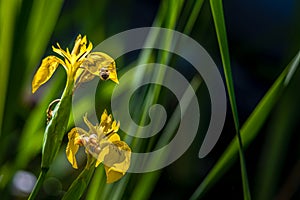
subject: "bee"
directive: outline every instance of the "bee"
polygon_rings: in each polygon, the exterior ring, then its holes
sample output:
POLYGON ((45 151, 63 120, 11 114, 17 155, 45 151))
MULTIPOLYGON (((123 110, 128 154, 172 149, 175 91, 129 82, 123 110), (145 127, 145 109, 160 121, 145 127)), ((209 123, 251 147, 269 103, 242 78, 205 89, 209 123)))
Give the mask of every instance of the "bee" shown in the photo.
POLYGON ((93 52, 87 55, 87 56, 82 63, 77 73, 80 74, 78 78, 77 77, 75 86, 77 86, 82 83, 90 81, 96 77, 97 76, 102 80, 106 80, 110 79, 115 82, 119 84, 116 71, 116 66, 115 61, 111 57, 104 53, 100 52, 93 52))
POLYGON ((103 80, 107 80, 109 78, 110 72, 106 67, 104 67, 100 69, 100 78, 103 80))

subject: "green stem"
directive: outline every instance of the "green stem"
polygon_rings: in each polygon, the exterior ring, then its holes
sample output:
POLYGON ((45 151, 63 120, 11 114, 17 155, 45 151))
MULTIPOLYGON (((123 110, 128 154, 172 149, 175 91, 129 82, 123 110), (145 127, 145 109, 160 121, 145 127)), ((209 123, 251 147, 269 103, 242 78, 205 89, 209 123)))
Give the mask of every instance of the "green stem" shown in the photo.
POLYGON ((95 170, 95 165, 96 159, 92 156, 89 153, 87 163, 84 169, 76 179, 71 185, 68 190, 63 197, 62 200, 75 200, 80 199, 90 182, 92 176, 95 170))
POLYGON ((28 200, 32 200, 35 199, 45 179, 47 172, 50 169, 48 168, 42 168, 41 172, 40 173, 37 181, 28 199, 28 200))
POLYGON ((58 152, 62 142, 63 137, 66 132, 69 118, 71 110, 72 101, 72 97, 74 82, 73 77, 68 77, 67 81, 66 86, 62 95, 61 100, 53 111, 53 116, 46 128, 44 135, 44 139, 42 153, 41 171, 39 177, 33 190, 29 198, 34 200, 40 188, 44 181, 47 172, 49 168, 56 156, 58 152))
POLYGON ((45 168, 49 168, 56 156, 58 152, 61 145, 64 134, 67 132, 67 127, 71 110, 72 102, 72 98, 74 82, 73 78, 68 78, 66 86, 61 98, 61 100, 53 111, 53 115, 51 120, 47 126, 44 135, 44 141, 42 153, 42 162, 41 166, 45 168))

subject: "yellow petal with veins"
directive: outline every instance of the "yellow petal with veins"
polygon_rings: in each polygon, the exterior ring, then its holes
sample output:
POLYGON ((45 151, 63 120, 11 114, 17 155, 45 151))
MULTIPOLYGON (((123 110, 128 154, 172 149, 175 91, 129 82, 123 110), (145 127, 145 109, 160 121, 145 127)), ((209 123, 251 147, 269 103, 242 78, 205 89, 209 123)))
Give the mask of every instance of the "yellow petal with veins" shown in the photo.
POLYGON ((32 83, 32 93, 33 93, 43 84, 49 80, 57 68, 59 64, 64 64, 64 62, 60 59, 55 56, 49 56, 45 58, 44 58, 41 65, 34 76, 32 83))
POLYGON ((125 172, 121 172, 115 171, 111 168, 106 166, 104 166, 105 168, 105 170, 107 178, 107 183, 112 183, 117 181, 122 178, 125 174, 125 172))
POLYGON ((116 181, 120 179, 123 175, 124 176, 130 165, 131 151, 131 150, 128 145, 124 142, 119 140, 120 138, 116 135, 118 134, 113 134, 109 140, 113 140, 114 141, 105 143, 105 147, 102 149, 105 150, 105 155, 101 155, 101 162, 105 165, 105 169, 107 177, 107 183, 111 183, 116 181))
POLYGON ((87 41, 86 38, 86 36, 85 36, 82 38, 81 34, 79 34, 76 39, 74 46, 72 50, 72 54, 75 55, 79 55, 81 51, 82 48, 82 51, 84 47, 85 49, 87 41))
POLYGON ((73 167, 73 168, 78 169, 76 158, 76 154, 79 148, 80 141, 79 143, 80 138, 80 134, 79 134, 77 129, 75 126, 68 134, 68 139, 69 139, 66 150, 66 153, 68 161, 70 162, 73 167))
MULTIPOLYGON (((103 81, 103 77, 101 75, 101 71, 107 71, 108 77, 110 79, 116 83, 118 84, 119 82, 117 76, 116 68, 116 64, 113 58, 106 54, 101 52, 90 52, 86 57, 80 67, 80 68, 85 69, 85 71, 90 73, 90 74, 95 76, 89 76, 89 78, 84 78, 83 77, 82 82, 84 82, 84 80, 90 80, 96 76, 100 77, 103 81)), ((90 46, 86 49, 89 50, 90 46)))
POLYGON ((86 42, 82 44, 81 45, 79 50, 79 54, 77 55, 77 59, 80 58, 80 60, 85 58, 86 55, 92 50, 93 46, 91 42, 90 41, 88 47, 86 47, 86 42))
POLYGON ((116 83, 119 84, 119 81, 118 81, 116 69, 112 70, 109 76, 109 80, 110 79, 116 83))

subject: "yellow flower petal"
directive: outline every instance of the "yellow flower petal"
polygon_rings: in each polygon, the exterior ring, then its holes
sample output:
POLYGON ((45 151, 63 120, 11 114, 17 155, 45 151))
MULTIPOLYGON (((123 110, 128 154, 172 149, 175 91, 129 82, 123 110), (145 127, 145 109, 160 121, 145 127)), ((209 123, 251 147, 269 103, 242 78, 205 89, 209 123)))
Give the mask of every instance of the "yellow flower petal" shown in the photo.
POLYGON ((88 55, 89 54, 93 47, 92 43, 90 41, 89 44, 87 48, 86 47, 86 43, 83 43, 85 44, 80 46, 80 51, 78 55, 77 56, 77 60, 81 60, 85 58, 87 54, 88 55))
POLYGON ((43 84, 49 80, 57 68, 59 64, 64 64, 64 62, 60 59, 55 56, 49 56, 45 58, 44 58, 42 62, 33 79, 32 84, 32 93, 33 93, 43 84))
POLYGON ((71 63, 71 54, 68 52, 67 52, 60 47, 59 43, 57 43, 58 48, 56 48, 53 46, 52 45, 52 50, 56 53, 62 56, 67 60, 68 60, 69 63, 71 63))
POLYGON ((112 142, 114 147, 110 153, 112 154, 114 159, 109 161, 112 161, 113 165, 108 165, 109 164, 108 160, 105 159, 104 162, 108 166, 112 167, 115 171, 124 172, 126 172, 128 169, 130 164, 131 154, 131 150, 129 146, 123 141, 119 141, 117 140, 112 142))
POLYGON ((76 54, 75 55, 79 53, 79 47, 81 43, 82 39, 82 38, 81 34, 79 34, 76 39, 75 42, 74 46, 72 50, 72 54, 76 54))
POLYGON ((109 152, 109 146, 108 145, 104 147, 103 147, 100 152, 97 158, 97 161, 95 165, 96 167, 101 163, 102 163, 105 157, 109 152))
POLYGON ((110 79, 116 83, 119 84, 118 78, 117 77, 117 73, 115 69, 113 70, 112 70, 109 76, 109 80, 110 79))
POLYGON ((111 135, 108 139, 110 142, 120 141, 120 136, 116 133, 115 133, 111 135))
POLYGON ((128 145, 124 142, 119 140, 119 137, 114 134, 111 138, 112 142, 107 142, 100 146, 104 146, 103 150, 104 152, 101 156, 99 161, 98 163, 99 165, 100 161, 106 166, 107 182, 110 183, 116 181, 122 177, 126 172, 128 169, 130 165, 131 150, 128 145))
POLYGON ((68 161, 70 162, 73 167, 73 168, 78 169, 76 158, 76 154, 79 148, 80 141, 79 143, 78 141, 80 138, 80 133, 79 135, 78 130, 75 126, 68 134, 68 139, 69 139, 66 150, 66 153, 68 161))
POLYGON ((81 34, 79 34, 76 39, 74 46, 72 50, 72 54, 77 55, 79 54, 81 49, 86 47, 87 39, 86 41, 86 36, 85 36, 82 38, 81 34))
POLYGON ((114 132, 118 132, 120 126, 120 122, 117 122, 115 119, 112 124, 111 128, 114 132))
POLYGON ((107 112, 105 109, 101 116, 100 126, 104 128, 103 129, 104 134, 108 134, 106 133, 111 132, 111 128, 112 116, 107 114, 107 112))
POLYGON ((109 139, 109 141, 114 141, 112 142, 103 142, 101 146, 102 146, 102 149, 97 159, 96 166, 97 167, 102 161, 104 165, 107 177, 107 183, 112 183, 118 180, 124 176, 129 167, 130 163, 131 150, 125 142, 121 141, 120 142, 120 137, 115 132, 109 139))
POLYGON ((88 82, 94 79, 95 77, 96 76, 87 71, 81 68, 78 68, 75 76, 76 84, 75 86, 77 87, 82 83, 88 82))
MULTIPOLYGON (((100 77, 101 80, 105 80, 110 79, 114 82, 119 83, 117 76, 115 60, 106 54, 101 52, 92 52, 87 55, 80 67, 84 69, 92 75, 100 77)), ((94 78, 93 76, 90 77, 94 78)), ((88 49, 90 48, 89 46, 88 49)))
POLYGON ((87 48, 86 49, 86 50, 88 54, 93 48, 93 46, 91 42, 89 40, 89 44, 87 48))
POLYGON ((107 110, 105 109, 102 114, 101 117, 101 122, 107 121, 106 120, 108 116, 107 111, 107 110))
POLYGON ((93 46, 91 42, 89 42, 88 48, 87 45, 87 40, 85 35, 83 38, 82 38, 80 34, 79 34, 75 42, 75 44, 72 51, 72 55, 75 55, 75 57, 74 57, 76 62, 82 59, 92 50, 93 46))
POLYGON ((105 166, 104 165, 105 169, 105 170, 107 178, 107 183, 112 183, 117 181, 122 178, 125 174, 126 173, 122 172, 114 171, 112 168, 105 166))

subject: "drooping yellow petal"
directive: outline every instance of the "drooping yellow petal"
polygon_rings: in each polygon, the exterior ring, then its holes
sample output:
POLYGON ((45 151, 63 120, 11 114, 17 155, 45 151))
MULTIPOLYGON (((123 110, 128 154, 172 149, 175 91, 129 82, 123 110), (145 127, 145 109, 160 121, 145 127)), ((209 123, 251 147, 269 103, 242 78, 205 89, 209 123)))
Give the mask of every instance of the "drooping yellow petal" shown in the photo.
POLYGON ((116 181, 121 178, 125 174, 128 169, 130 165, 131 150, 128 145, 124 142, 119 140, 119 137, 114 134, 111 138, 111 140, 115 140, 112 142, 108 142, 104 144, 106 146, 102 149, 106 151, 103 154, 105 153, 107 155, 101 155, 101 159, 98 164, 99 164, 101 160, 106 167, 107 181, 109 183, 116 181))
POLYGON ((94 79, 95 77, 96 76, 92 74, 85 70, 81 68, 78 68, 75 76, 76 83, 75 84, 75 88, 76 88, 83 83, 88 82, 94 79))
POLYGON ((108 55, 104 53, 100 52, 92 52, 88 54, 82 65, 82 67, 87 69, 91 73, 98 76, 101 68, 105 68, 109 70, 112 70, 116 68, 114 59, 112 58, 108 55))
POLYGON ((33 93, 43 84, 49 80, 57 68, 59 64, 64 64, 64 62, 60 59, 55 56, 49 56, 45 58, 44 58, 41 64, 41 65, 34 76, 32 83, 32 93, 33 93))
POLYGON ((121 172, 115 171, 111 168, 106 166, 104 166, 105 168, 106 175, 107 177, 107 181, 105 182, 110 183, 112 183, 117 181, 122 178, 125 174, 125 172, 121 172))
POLYGON ((76 154, 79 148, 79 145, 82 144, 78 141, 80 141, 80 133, 79 135, 78 130, 75 126, 68 134, 68 139, 69 139, 66 150, 66 153, 68 161, 70 162, 73 167, 73 168, 78 169, 76 158, 76 154))
POLYGON ((119 84, 119 81, 118 81, 116 69, 115 69, 111 71, 109 76, 109 80, 110 79, 116 83, 119 84))
POLYGON ((129 146, 123 141, 122 141, 117 140, 112 142, 113 145, 110 147, 113 147, 110 152, 111 158, 108 157, 110 156, 105 157, 104 164, 105 164, 110 167, 116 171, 122 172, 126 172, 128 169, 130 164, 131 154, 131 150, 129 146))
MULTIPOLYGON (((117 76, 115 60, 106 54, 101 52, 92 52, 87 55, 80 67, 84 69, 88 72, 94 76, 90 76, 91 80, 95 76, 99 76, 101 80, 106 80, 110 79, 115 82, 119 83, 117 76)), ((86 79, 81 79, 84 80, 86 79)))

